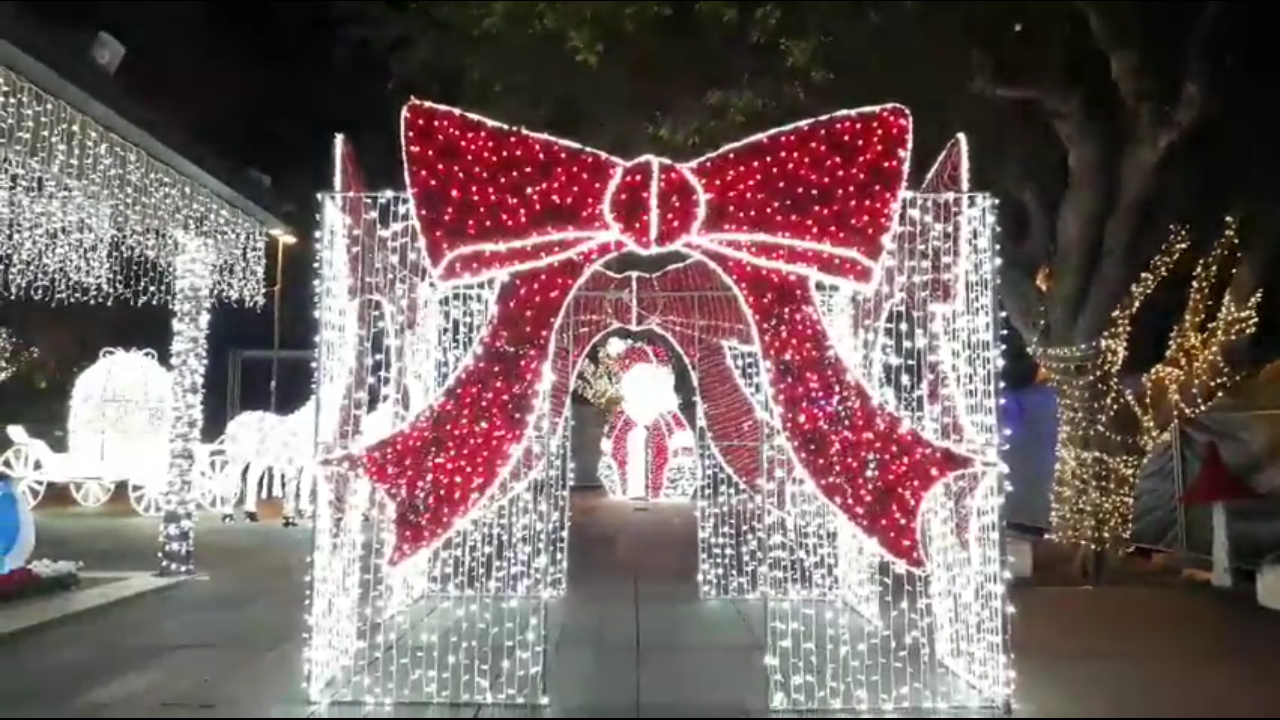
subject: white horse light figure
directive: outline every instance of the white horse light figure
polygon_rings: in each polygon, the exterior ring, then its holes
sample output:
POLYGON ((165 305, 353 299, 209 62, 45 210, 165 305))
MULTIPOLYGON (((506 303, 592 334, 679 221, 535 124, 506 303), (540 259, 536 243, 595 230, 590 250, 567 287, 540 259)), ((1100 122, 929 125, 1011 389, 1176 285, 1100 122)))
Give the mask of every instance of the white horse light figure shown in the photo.
MULTIPOLYGON (((284 524, 293 525, 298 517, 310 514, 315 490, 317 447, 337 442, 341 420, 341 400, 355 372, 361 340, 356 324, 361 301, 350 301, 339 323, 324 332, 325 351, 335 353, 341 360, 332 376, 319 378, 318 391, 300 409, 285 415, 262 411, 249 411, 239 414, 228 423, 222 442, 228 461, 228 479, 243 486, 245 516, 251 521, 257 521, 257 502, 264 497, 283 497, 284 524), (317 397, 324 399, 317 411, 317 397)), ((377 409, 363 416, 355 444, 367 444, 388 435, 406 413, 394 402, 381 402, 377 409)), ((419 382, 418 374, 405 372, 403 382, 414 390, 419 382)), ((397 339, 391 332, 399 324, 388 322, 387 347, 394 347, 397 339)), ((394 399, 401 396, 397 387, 386 387, 383 396, 394 399)), ((233 520, 233 507, 223 507, 225 521, 233 520)), ((339 269, 346 266, 344 257, 336 259, 339 269)), ((384 312, 390 311, 386 302, 378 300, 384 312)))
MULTIPOLYGON (((317 398, 340 397, 353 376, 357 360, 358 342, 356 323, 360 302, 348 300, 345 281, 326 286, 322 302, 343 308, 333 326, 322 328, 321 341, 325 353, 333 353, 340 360, 332 365, 339 371, 317 377, 317 391, 300 409, 285 415, 264 411, 246 411, 231 419, 225 430, 222 443, 228 462, 225 478, 230 485, 221 499, 224 522, 234 520, 234 503, 242 488, 245 514, 250 521, 257 521, 257 502, 263 497, 279 496, 284 499, 284 524, 293 525, 298 514, 309 514, 313 497, 317 438, 330 442, 336 436, 341 417, 337 403, 325 401, 317 413, 317 398)), ((341 243, 332 243, 333 251, 324 259, 339 280, 347 277, 348 260, 341 243)), ((329 222, 342 217, 341 213, 329 203, 323 208, 329 222)))
MULTIPOLYGON (((257 521, 257 501, 263 497, 283 497, 285 522, 290 524, 297 515, 309 513, 314 481, 310 466, 314 458, 317 417, 314 398, 292 413, 281 415, 263 411, 250 411, 239 414, 228 423, 223 439, 223 445, 228 461, 228 478, 237 483, 243 478, 244 510, 248 520, 257 521)), ((223 508, 225 520, 231 514, 232 508, 223 508)))
MULTIPOLYGON (((370 296, 354 299, 347 297, 349 260, 343 243, 331 243, 332 251, 325 262, 339 282, 326 284, 324 301, 345 310, 321 331, 321 341, 327 358, 338 358, 337 362, 323 364, 330 371, 318 379, 316 393, 302 408, 285 416, 257 410, 239 414, 228 424, 222 443, 228 462, 228 477, 238 485, 243 481, 245 515, 251 520, 257 520, 257 501, 263 497, 283 495, 285 524, 292 524, 296 516, 311 511, 315 480, 317 447, 328 453, 342 445, 364 446, 390 434, 392 430, 426 404, 434 391, 435 293, 429 280, 420 280, 410 300, 417 304, 419 326, 403 336, 397 332, 405 323, 400 316, 405 308, 385 298, 370 296), (339 438, 342 421, 341 405, 349 384, 355 377, 361 349, 369 351, 369 339, 358 328, 362 302, 375 302, 384 316, 382 349, 384 382, 377 408, 361 417, 355 438, 339 438)), ((329 202, 325 207, 325 225, 332 232, 347 233, 350 222, 329 202)), ((224 519, 231 520, 231 506, 223 507, 224 519)), ((411 233, 413 226, 407 222, 399 231, 411 233)), ((233 503, 239 487, 229 493, 233 503)))

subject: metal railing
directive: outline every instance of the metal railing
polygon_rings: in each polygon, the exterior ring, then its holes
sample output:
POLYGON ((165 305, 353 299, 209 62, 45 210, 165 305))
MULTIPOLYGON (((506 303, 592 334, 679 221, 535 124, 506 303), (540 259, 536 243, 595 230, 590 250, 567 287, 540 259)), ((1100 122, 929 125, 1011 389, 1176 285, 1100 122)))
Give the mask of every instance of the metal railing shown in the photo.
POLYGON ((1210 442, 1217 445, 1228 468, 1241 483, 1259 493, 1257 498, 1223 503, 1231 566, 1244 569, 1256 568, 1264 558, 1280 549, 1280 498, 1267 490, 1280 488, 1280 408, 1239 411, 1214 411, 1181 425, 1165 445, 1157 450, 1142 471, 1135 497, 1134 543, 1190 556, 1209 557, 1213 555, 1213 512, 1209 506, 1188 506, 1180 501, 1185 492, 1194 485, 1210 442))

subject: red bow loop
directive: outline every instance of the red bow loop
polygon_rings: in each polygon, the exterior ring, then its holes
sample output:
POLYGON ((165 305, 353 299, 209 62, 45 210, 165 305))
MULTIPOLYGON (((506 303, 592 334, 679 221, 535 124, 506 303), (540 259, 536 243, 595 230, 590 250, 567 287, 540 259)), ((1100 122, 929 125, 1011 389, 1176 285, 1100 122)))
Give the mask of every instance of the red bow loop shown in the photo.
POLYGON ((870 282, 897 217, 900 197, 905 184, 911 140, 911 118, 907 109, 896 104, 836 113, 786 127, 732 145, 688 164, 707 200, 695 247, 721 252, 756 264, 819 275, 834 281, 870 282))
POLYGON ((510 273, 602 246, 646 252, 683 246, 840 281, 869 282, 896 217, 910 150, 911 120, 906 108, 895 105, 838 113, 754 137, 682 165, 648 155, 629 162, 566 141, 499 124, 454 109, 413 101, 404 110, 405 163, 419 226, 436 276, 446 282, 510 273))
POLYGON ((407 103, 402 116, 405 166, 418 226, 435 275, 442 282, 455 282, 508 273, 574 255, 615 237, 601 208, 601 188, 607 186, 621 163, 616 158, 569 142, 506 126, 451 108, 418 101, 407 103))

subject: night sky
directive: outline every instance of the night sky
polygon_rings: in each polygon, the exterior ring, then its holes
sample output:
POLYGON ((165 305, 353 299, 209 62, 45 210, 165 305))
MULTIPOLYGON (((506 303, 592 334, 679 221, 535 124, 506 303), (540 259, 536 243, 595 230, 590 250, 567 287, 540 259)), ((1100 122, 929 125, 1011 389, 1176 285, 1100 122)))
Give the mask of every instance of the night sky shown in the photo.
MULTIPOLYGON (((271 177, 271 211, 295 228, 305 244, 314 228, 315 194, 329 186, 331 139, 336 132, 376 135, 383 145, 394 139, 396 108, 377 73, 359 73, 339 57, 329 17, 331 3, 261 2, 250 4, 181 1, 177 2, 19 2, 26 15, 47 32, 49 43, 74 60, 87 57, 95 32, 107 31, 126 47, 126 55, 114 77, 103 80, 118 87, 136 113, 116 107, 124 115, 235 187, 242 187, 246 169, 271 177)), ((221 426, 228 353, 235 348, 266 348, 271 346, 270 301, 261 313, 223 309, 216 313, 210 347, 209 418, 214 426, 221 426)), ((286 259, 282 343, 286 349, 312 346, 311 297, 311 256, 308 248, 294 246, 286 259)), ((310 389, 304 366, 282 376, 282 409, 302 403, 310 389)), ((248 377, 245 395, 248 406, 266 403, 262 378, 248 377)), ((150 317, 138 321, 156 326, 151 344, 162 348, 167 327, 150 317)))
MULTIPOLYGON (((398 184, 397 111, 402 98, 394 95, 380 69, 358 66, 340 50, 331 2, 139 2, 22 2, 16 3, 48 29, 65 52, 85 57, 95 31, 107 31, 127 47, 127 55, 112 82, 164 125, 169 137, 182 137, 181 153, 191 146, 235 169, 251 168, 271 178, 277 214, 295 227, 303 239, 313 228, 315 193, 329 187, 331 139, 336 132, 350 133, 375 184, 398 184)), ((270 347, 270 313, 222 312, 216 317, 211 349, 210 395, 216 397, 225 378, 225 354, 233 347, 270 347)), ((309 254, 305 247, 293 252, 285 267, 284 347, 303 348, 311 346, 309 254)), ((309 390, 302 379, 284 402, 286 406, 303 399, 309 390)), ((1232 113, 1251 126, 1264 119, 1252 113, 1232 113)), ((1271 163, 1248 163, 1270 177, 1271 163)), ((1246 73, 1236 72, 1232 84, 1249 83, 1246 73)), ((1256 140, 1251 140, 1255 158, 1261 155, 1256 140)), ((217 408, 211 406, 211 418, 216 424, 217 408)))
POLYGON ((21 2, 28 13, 61 33, 60 43, 75 53, 77 40, 86 54, 94 31, 108 31, 128 49, 114 80, 135 99, 189 139, 233 165, 253 168, 270 176, 281 200, 294 207, 294 213, 311 214, 311 194, 325 185, 331 134, 369 124, 370 118, 385 117, 386 133, 394 128, 394 108, 379 79, 369 74, 361 76, 339 61, 328 16, 331 3, 261 2, 250 4, 180 1, 176 2, 21 2))

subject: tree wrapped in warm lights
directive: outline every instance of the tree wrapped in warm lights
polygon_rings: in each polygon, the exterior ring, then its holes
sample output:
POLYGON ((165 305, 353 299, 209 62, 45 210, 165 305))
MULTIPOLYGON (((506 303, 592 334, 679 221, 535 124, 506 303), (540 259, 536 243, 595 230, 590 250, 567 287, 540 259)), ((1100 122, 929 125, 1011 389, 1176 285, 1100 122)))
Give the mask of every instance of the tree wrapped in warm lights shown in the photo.
POLYGON ((1187 230, 1179 227, 1113 313, 1109 327, 1099 341, 1097 360, 1086 363, 1065 359, 1066 369, 1051 365, 1047 369, 1060 393, 1058 463, 1055 480, 1052 524, 1056 539, 1096 547, 1123 547, 1127 542, 1132 523, 1133 495, 1138 473, 1146 458, 1178 422, 1194 417, 1243 376, 1228 360, 1226 352, 1253 334, 1260 292, 1242 293, 1245 284, 1235 221, 1228 218, 1223 236, 1195 266, 1185 312, 1173 331, 1163 360, 1142 376, 1136 388, 1127 388, 1120 382, 1136 314, 1159 284, 1174 272, 1190 243, 1187 230))
POLYGON ((0 328, 0 383, 4 383, 38 355, 36 348, 24 344, 9 328, 0 328))
POLYGON ((589 358, 584 362, 575 385, 576 392, 592 404, 607 412, 613 409, 621 400, 618 388, 617 366, 616 359, 606 351, 603 344, 593 358, 589 358))

